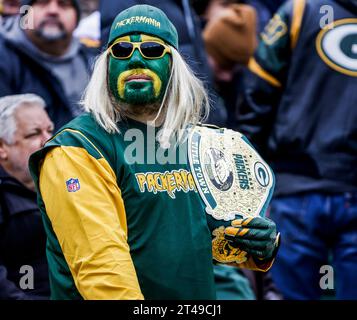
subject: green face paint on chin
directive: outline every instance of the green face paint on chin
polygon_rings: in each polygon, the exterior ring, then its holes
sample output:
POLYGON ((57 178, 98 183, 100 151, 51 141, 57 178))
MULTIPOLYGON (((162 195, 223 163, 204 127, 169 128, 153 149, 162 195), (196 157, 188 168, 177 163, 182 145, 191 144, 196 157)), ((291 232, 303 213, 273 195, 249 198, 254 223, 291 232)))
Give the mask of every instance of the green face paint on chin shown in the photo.
MULTIPOLYGON (((124 102, 128 104, 140 105, 151 104, 162 101, 165 91, 169 81, 170 73, 170 66, 171 62, 169 54, 165 54, 161 59, 146 59, 140 54, 139 50, 136 49, 130 58, 121 60, 120 59, 116 59, 109 55, 109 64, 108 68, 109 74, 109 88, 116 99, 120 102, 124 102)), ((138 42, 142 39, 140 35, 130 36, 130 40, 134 42, 138 42)))

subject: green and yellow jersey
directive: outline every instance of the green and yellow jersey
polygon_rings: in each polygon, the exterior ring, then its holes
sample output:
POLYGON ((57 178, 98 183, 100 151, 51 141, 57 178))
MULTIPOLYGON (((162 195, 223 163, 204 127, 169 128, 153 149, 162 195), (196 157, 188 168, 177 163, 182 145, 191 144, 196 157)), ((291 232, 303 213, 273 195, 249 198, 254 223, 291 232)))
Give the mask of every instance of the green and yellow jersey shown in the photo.
MULTIPOLYGON (((90 114, 84 114, 68 124, 40 151, 30 158, 30 169, 37 186, 39 203, 47 235, 47 255, 49 264, 52 299, 215 299, 215 290, 212 259, 211 234, 207 222, 204 204, 199 195, 188 163, 179 160, 161 164, 152 152, 162 151, 148 131, 157 129, 129 119, 119 123, 120 134, 109 134, 97 124, 90 114), (142 133, 143 141, 135 141, 132 128, 142 133), (131 163, 130 155, 144 161, 131 163)), ((178 146, 172 145, 166 153, 179 158, 178 148, 188 148, 184 145, 178 146)), ((259 269, 251 259, 240 266, 259 269)))

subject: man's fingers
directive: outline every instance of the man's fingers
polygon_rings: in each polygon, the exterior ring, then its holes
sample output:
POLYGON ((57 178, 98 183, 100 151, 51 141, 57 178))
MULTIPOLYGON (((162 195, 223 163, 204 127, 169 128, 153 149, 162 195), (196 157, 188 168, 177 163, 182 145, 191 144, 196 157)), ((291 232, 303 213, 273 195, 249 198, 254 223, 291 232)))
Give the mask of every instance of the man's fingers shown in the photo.
POLYGON ((267 243, 266 241, 248 240, 237 238, 235 238, 234 242, 235 246, 237 246, 243 250, 247 250, 249 251, 253 249, 255 250, 259 250, 263 251, 267 249, 267 243))
POLYGON ((246 226, 250 228, 265 229, 273 228, 274 227, 274 223, 270 220, 266 218, 258 217, 248 217, 250 218, 241 219, 237 219, 232 221, 231 225, 237 227, 244 227, 246 226))
POLYGON ((239 237, 246 235, 250 230, 247 228, 242 228, 228 227, 225 229, 225 233, 228 235, 236 237, 236 236, 239 237))
POLYGON ((268 240, 273 238, 273 233, 264 229, 257 229, 243 228, 227 227, 225 230, 225 234, 230 237, 230 240, 233 240, 235 238, 240 238, 248 240, 255 240, 259 241, 268 240))
POLYGON ((247 226, 253 219, 253 217, 249 217, 251 218, 239 219, 233 220, 231 224, 233 225, 231 226, 238 226, 236 227, 243 226, 247 226))

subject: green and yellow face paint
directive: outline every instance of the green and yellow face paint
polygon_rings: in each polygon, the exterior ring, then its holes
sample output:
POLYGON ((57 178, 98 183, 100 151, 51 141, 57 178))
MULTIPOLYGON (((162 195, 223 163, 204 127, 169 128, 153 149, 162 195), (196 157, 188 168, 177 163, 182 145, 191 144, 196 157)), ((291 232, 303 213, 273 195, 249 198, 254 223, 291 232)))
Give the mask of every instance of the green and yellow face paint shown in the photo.
MULTIPOLYGON (((109 63, 108 67, 109 77, 109 88, 116 99, 120 102, 124 102, 128 104, 143 105, 162 101, 166 89, 169 81, 171 69, 171 59, 167 49, 161 58, 146 58, 141 54, 140 49, 136 47, 128 58, 115 58, 111 53, 109 56, 109 63)), ((116 39, 115 43, 120 41, 127 42, 138 43, 142 42, 153 41, 165 44, 161 39, 151 36, 142 34, 127 36, 116 39)))

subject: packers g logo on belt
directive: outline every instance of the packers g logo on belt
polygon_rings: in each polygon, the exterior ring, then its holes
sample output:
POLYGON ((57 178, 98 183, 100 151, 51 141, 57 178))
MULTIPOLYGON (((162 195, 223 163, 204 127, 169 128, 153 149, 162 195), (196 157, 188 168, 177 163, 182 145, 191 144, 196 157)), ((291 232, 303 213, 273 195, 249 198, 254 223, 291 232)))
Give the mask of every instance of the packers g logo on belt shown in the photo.
POLYGON ((261 162, 256 162, 254 166, 254 171, 257 182, 263 187, 267 187, 269 185, 270 181, 268 170, 265 165, 261 162))
POLYGON ((339 72, 347 75, 357 77, 357 19, 350 18, 352 19, 344 19, 333 22, 333 26, 330 30, 328 27, 323 29, 319 34, 316 40, 316 47, 319 55, 325 63, 333 69, 339 72))

